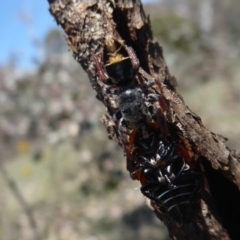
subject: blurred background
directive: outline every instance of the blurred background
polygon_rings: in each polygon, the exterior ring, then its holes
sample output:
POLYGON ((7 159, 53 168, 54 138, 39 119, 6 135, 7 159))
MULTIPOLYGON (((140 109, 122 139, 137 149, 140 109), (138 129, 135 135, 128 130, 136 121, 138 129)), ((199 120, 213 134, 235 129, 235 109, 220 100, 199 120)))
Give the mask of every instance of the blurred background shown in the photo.
MULTIPOLYGON (((64 35, 48 12, 47 0, 39 1, 22 0, 18 1, 11 0, 3 2, 0 12, 0 31, 1 35, 0 56, 0 218, 0 240, 78 240, 129 240, 133 239, 164 240, 169 239, 165 228, 146 205, 145 200, 139 190, 139 183, 131 180, 125 166, 125 161, 121 149, 113 142, 108 140, 106 132, 99 119, 105 110, 101 103, 97 100, 86 75, 72 57, 65 42, 64 35)), ((240 110, 239 80, 240 74, 240 4, 233 0, 163 0, 159 1, 143 1, 146 11, 150 16, 155 36, 163 47, 165 59, 171 72, 178 80, 178 90, 191 110, 200 116, 204 124, 212 131, 229 138, 228 145, 232 148, 238 148, 240 144, 240 110)))

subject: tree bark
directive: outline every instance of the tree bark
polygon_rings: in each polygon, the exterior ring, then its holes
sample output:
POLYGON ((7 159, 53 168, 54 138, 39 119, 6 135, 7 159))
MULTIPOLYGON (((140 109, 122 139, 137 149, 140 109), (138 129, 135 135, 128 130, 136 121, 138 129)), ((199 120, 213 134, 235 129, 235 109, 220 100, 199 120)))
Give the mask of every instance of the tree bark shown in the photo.
POLYGON ((117 107, 117 99, 108 94, 103 94, 105 85, 99 80, 93 57, 103 51, 104 42, 106 36, 110 35, 122 40, 129 46, 133 48, 140 62, 141 68, 152 77, 160 82, 160 87, 155 86, 154 91, 165 99, 167 106, 166 120, 169 125, 174 127, 180 136, 182 136, 182 144, 186 146, 190 154, 192 164, 199 166, 204 175, 204 179, 201 189, 200 209, 196 217, 188 224, 179 224, 169 220, 163 215, 155 209, 157 216, 167 225, 171 238, 180 240, 183 239, 207 239, 211 240, 216 239, 240 239, 240 171, 239 158, 236 153, 225 145, 225 138, 209 131, 202 123, 201 119, 188 108, 176 90, 176 79, 170 75, 166 64, 164 60, 162 47, 154 40, 149 19, 145 14, 140 0, 74 0, 48 0, 50 5, 50 11, 56 21, 65 31, 68 44, 72 51, 75 59, 83 68, 87 72, 93 88, 97 93, 97 97, 106 105, 109 115, 105 115, 102 120, 109 134, 109 138, 113 139, 120 144, 118 131, 112 118, 112 109, 117 107))

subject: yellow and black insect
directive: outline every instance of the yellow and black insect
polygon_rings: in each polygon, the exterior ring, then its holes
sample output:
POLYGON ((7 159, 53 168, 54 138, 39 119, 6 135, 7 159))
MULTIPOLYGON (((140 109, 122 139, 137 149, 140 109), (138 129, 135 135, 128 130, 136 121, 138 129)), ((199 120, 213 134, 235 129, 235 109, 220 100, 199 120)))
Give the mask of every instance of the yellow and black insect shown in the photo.
POLYGON ((132 48, 127 46, 122 42, 112 37, 106 37, 103 49, 102 57, 103 69, 101 66, 98 59, 95 56, 95 61, 99 76, 101 80, 106 83, 111 85, 115 85, 119 87, 126 86, 132 82, 139 69, 139 62, 132 48))

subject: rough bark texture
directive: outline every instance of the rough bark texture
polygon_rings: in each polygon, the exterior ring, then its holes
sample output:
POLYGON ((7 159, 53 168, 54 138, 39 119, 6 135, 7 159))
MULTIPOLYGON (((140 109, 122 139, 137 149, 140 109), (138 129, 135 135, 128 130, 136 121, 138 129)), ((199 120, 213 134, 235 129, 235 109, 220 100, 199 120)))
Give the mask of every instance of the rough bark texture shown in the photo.
POLYGON ((154 40, 151 29, 149 19, 145 14, 141 3, 137 0, 120 0, 116 1, 112 0, 49 0, 50 10, 56 21, 65 31, 68 44, 72 51, 74 57, 88 74, 93 88, 97 91, 98 98, 106 105, 109 115, 104 116, 102 120, 107 129, 110 138, 120 143, 117 129, 112 119, 112 109, 116 108, 116 99, 111 95, 103 94, 105 86, 99 79, 93 59, 94 56, 102 51, 104 42, 107 35, 113 36, 124 41, 129 46, 133 48, 140 62, 140 67, 161 83, 161 89, 157 86, 153 87, 154 92, 162 95, 167 103, 166 121, 175 128, 179 135, 182 136, 182 142, 188 149, 191 155, 192 164, 198 164, 204 174, 204 182, 201 187, 201 198, 200 209, 196 217, 190 224, 178 224, 168 220, 160 212, 155 211, 157 215, 168 227, 170 236, 174 239, 182 240, 191 239, 225 239, 240 239, 240 196, 239 192, 240 186, 240 170, 239 159, 235 153, 226 146, 224 137, 218 135, 211 132, 202 124, 201 119, 188 108, 184 103, 181 97, 176 91, 176 81, 174 77, 170 75, 166 64, 163 57, 163 52, 161 46, 154 40))

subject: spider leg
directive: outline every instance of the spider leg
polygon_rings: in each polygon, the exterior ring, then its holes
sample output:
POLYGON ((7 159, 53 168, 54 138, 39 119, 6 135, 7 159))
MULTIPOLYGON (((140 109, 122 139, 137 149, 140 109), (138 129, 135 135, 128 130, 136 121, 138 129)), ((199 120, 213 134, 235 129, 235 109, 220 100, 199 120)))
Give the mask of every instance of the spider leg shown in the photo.
POLYGON ((133 49, 134 48, 128 47, 126 47, 126 51, 128 52, 128 56, 129 55, 132 62, 134 71, 137 72, 139 70, 140 64, 140 63, 133 49))
POLYGON ((131 158, 133 151, 135 150, 134 145, 136 134, 138 129, 137 127, 133 129, 130 133, 125 124, 125 122, 123 118, 121 118, 119 122, 118 128, 121 141, 124 151, 125 155, 131 158))

